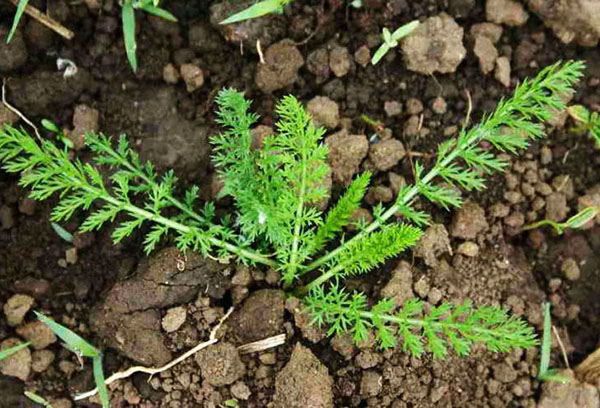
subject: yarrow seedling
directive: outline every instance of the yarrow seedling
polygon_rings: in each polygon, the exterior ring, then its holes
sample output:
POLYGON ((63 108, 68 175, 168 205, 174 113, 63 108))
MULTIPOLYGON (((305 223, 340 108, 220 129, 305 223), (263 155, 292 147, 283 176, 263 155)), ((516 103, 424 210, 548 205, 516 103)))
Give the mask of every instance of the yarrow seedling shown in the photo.
POLYGON ((482 146, 482 141, 501 152, 515 153, 528 147, 530 141, 544 137, 543 123, 552 118, 555 111, 567 108, 561 96, 570 91, 582 75, 583 63, 570 61, 546 67, 534 79, 522 81, 511 98, 500 100, 496 108, 471 129, 462 128, 458 136, 441 144, 433 165, 427 170, 424 163, 415 162, 415 181, 402 188, 391 205, 373 207, 373 222, 360 224, 356 233, 345 230, 362 201, 372 176, 367 172, 357 175, 335 204, 325 213, 320 209, 330 197, 322 182, 329 171, 327 161, 328 151, 322 140, 325 131, 314 126, 310 117, 296 98, 287 95, 276 105, 276 133, 256 141, 251 131, 258 118, 250 109, 251 103, 238 91, 224 88, 217 97, 218 121, 225 130, 212 138, 213 161, 223 185, 220 195, 232 197, 234 209, 228 216, 217 218, 214 203, 197 204, 198 186, 189 188, 181 201, 173 195, 177 179, 171 170, 160 177, 152 164, 143 162, 122 135, 115 147, 109 137, 96 134, 86 134, 86 143, 94 154, 93 162, 86 163, 70 158, 72 152, 45 139, 41 144, 22 130, 7 125, 0 133, 0 161, 7 172, 21 173, 20 185, 31 189, 31 198, 43 200, 58 192, 60 199, 50 216, 53 223, 68 219, 78 210, 92 210, 80 227, 80 231, 94 231, 119 216, 120 223, 111 234, 115 241, 121 241, 145 223, 150 228, 144 240, 145 252, 150 253, 163 238, 171 237, 178 249, 198 251, 204 255, 273 268, 281 273, 283 288, 302 298, 315 324, 328 325, 331 336, 350 332, 357 343, 374 334, 381 347, 388 348, 398 345, 417 356, 429 351, 436 357, 444 357, 451 348, 459 355, 467 355, 473 342, 480 342, 494 352, 535 346, 537 342, 533 329, 502 307, 473 305, 469 302, 431 306, 414 299, 397 306, 390 298, 370 303, 365 294, 348 291, 342 287, 344 278, 368 273, 417 243, 430 219, 430 215, 415 208, 416 198, 423 197, 447 209, 460 207, 463 201, 457 189, 479 190, 484 188, 484 175, 505 170, 508 164, 505 158, 482 146), (102 166, 109 170, 108 179, 99 171, 102 166), (391 222, 400 213, 402 223, 391 222), (94 202, 102 203, 101 207, 91 207, 94 202))
POLYGON ((409 35, 417 28, 419 24, 419 20, 414 20, 402 26, 397 29, 392 33, 388 29, 384 27, 382 31, 382 35, 383 43, 378 49, 373 56, 371 61, 372 65, 376 65, 387 53, 391 49, 396 47, 401 39, 409 35))
POLYGON ((275 13, 279 14, 283 13, 283 8, 293 0, 264 0, 258 2, 239 12, 223 20, 220 24, 224 25, 241 22, 247 20, 256 18, 275 13))

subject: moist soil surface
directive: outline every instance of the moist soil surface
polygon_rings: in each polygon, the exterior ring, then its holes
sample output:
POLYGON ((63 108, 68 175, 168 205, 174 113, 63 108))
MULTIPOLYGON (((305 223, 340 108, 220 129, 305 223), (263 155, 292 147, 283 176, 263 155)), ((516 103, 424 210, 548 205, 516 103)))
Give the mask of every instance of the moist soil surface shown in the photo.
MULTIPOLYGON (((373 185, 363 205, 366 214, 375 203, 392 201, 401 182, 413 180, 412 162, 416 156, 431 165, 438 144, 455 134, 468 118, 474 124, 524 78, 559 60, 585 59, 589 66, 572 102, 600 109, 600 55, 597 48, 562 43, 544 21, 525 6, 513 11, 515 1, 487 12, 485 0, 364 1, 360 9, 337 0, 294 2, 282 14, 224 28, 217 21, 245 4, 205 1, 164 0, 163 6, 179 18, 178 24, 136 13, 139 68, 134 75, 125 56, 118 3, 112 0, 82 1, 30 1, 76 33, 67 41, 25 15, 11 45, 4 45, 15 8, 7 1, 0 5, 1 68, 8 101, 36 123, 46 117, 68 131, 77 148, 84 130, 97 130, 110 135, 127 134, 133 145, 162 171, 173 167, 183 186, 196 182, 204 199, 214 198, 218 187, 210 161, 209 136, 217 133, 214 97, 223 86, 243 90, 267 127, 273 125, 275 101, 289 93, 296 95, 328 130, 332 157, 334 197, 358 170, 374 171, 373 185), (460 29, 461 57, 437 58, 436 39, 424 55, 420 73, 407 70, 409 53, 398 46, 374 66, 367 63, 379 44, 381 27, 395 28, 414 19, 424 20, 441 15, 435 38, 452 37, 460 29), (67 79, 56 69, 58 57, 72 60, 79 70, 67 79), (499 23, 489 30, 494 41, 482 40, 471 27, 486 22, 499 23), (383 126, 375 128, 360 118, 363 113, 383 126)), ((39 344, 0 369, 0 407, 35 406, 22 393, 33 390, 57 407, 92 406, 98 399, 75 401, 73 395, 94 388, 90 362, 81 367, 75 355, 34 324, 33 310, 43 311, 103 350, 105 376, 134 365, 160 366, 208 338, 211 329, 232 305, 235 309, 217 336, 221 341, 152 379, 142 373, 109 385, 112 407, 220 407, 235 402, 242 407, 489 407, 577 406, 599 406, 597 388, 575 383, 562 394, 536 380, 540 354, 536 349, 494 354, 476 346, 468 357, 437 360, 428 355, 416 359, 400 349, 381 351, 372 340, 354 347, 348 338, 328 339, 325 331, 310 327, 298 301, 282 293, 277 272, 220 263, 174 250, 168 241, 150 257, 143 255, 143 230, 115 246, 110 239, 111 227, 92 233, 75 233, 84 216, 77 215, 62 227, 76 235, 72 243, 62 240, 48 220, 56 198, 35 204, 17 184, 17 177, 0 171, 0 305, 24 304, 25 316, 9 312, 0 317, 0 342, 33 337, 39 344), (246 354, 238 346, 283 333, 287 336, 283 346, 246 354)), ((464 195, 469 204, 454 213, 423 203, 435 220, 417 249, 390 261, 374 274, 350 279, 346 284, 375 300, 384 295, 401 300, 415 296, 431 304, 469 298, 477 305, 504 305, 542 331, 542 301, 552 303, 553 319, 571 368, 597 349, 600 335, 600 229, 596 226, 559 235, 546 227, 524 232, 521 226, 549 217, 562 222, 599 193, 600 156, 585 133, 573 130, 573 122, 559 111, 546 139, 532 144, 526 152, 511 159, 507 174, 492 176, 485 191, 464 195)), ((553 348, 551 366, 566 367, 557 344, 553 348)), ((18 122, 0 105, 1 121, 18 122)), ((230 212, 231 203, 220 199, 217 211, 230 212)), ((85 159, 90 154, 83 148, 76 153, 85 159)))

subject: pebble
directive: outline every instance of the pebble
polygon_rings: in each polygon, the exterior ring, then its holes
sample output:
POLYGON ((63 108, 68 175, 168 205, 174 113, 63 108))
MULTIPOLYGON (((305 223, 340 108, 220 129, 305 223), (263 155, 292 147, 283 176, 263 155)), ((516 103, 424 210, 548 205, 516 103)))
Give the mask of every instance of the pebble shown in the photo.
POLYGON ((546 165, 552 162, 553 157, 552 152, 550 148, 546 146, 543 146, 540 151, 540 160, 541 164, 546 165))
POLYGON ((31 342, 31 346, 37 350, 43 349, 56 342, 57 339, 54 333, 48 325, 38 320, 37 320, 20 327, 15 331, 22 337, 31 342))
POLYGON ((571 258, 567 258, 562 262, 561 267, 561 271, 567 280, 574 281, 579 280, 581 276, 581 272, 578 264, 575 259, 571 258))
POLYGON ((354 53, 354 58, 355 62, 362 66, 363 68, 365 67, 370 63, 371 59, 370 51, 368 47, 364 45, 360 47, 359 47, 357 51, 354 53))
POLYGON ((54 352, 47 350, 37 350, 32 353, 32 363, 31 367, 33 371, 38 373, 43 372, 50 366, 54 360, 55 356, 54 352))
POLYGON ((400 115, 402 112, 402 105, 400 102, 396 101, 385 101, 384 104, 384 110, 386 114, 388 117, 392 117, 400 115))
POLYGON ((544 196, 548 196, 548 195, 552 194, 552 187, 548 184, 543 182, 540 182, 536 183, 535 188, 536 192, 544 196))
POLYGON ((426 298, 429 293, 430 289, 430 284, 428 280, 425 276, 422 276, 414 285, 414 290, 417 295, 422 298, 426 298))
POLYGON ((249 388, 244 382, 238 381, 231 386, 230 389, 231 392, 234 397, 241 400, 246 400, 250 397, 251 393, 250 389, 249 388))
POLYGON ((443 296, 441 290, 435 287, 429 291, 427 299, 429 303, 433 305, 437 305, 441 300, 443 296))
POLYGON ((510 61, 508 57, 504 56, 501 56, 496 59, 496 64, 494 76, 496 80, 506 87, 510 87, 510 80, 511 70, 510 61))
POLYGON ((74 247, 65 251, 65 259, 67 263, 72 265, 76 263, 78 259, 78 251, 76 247, 74 247))
POLYGON ((182 306, 179 306, 168 309, 167 312, 161 321, 162 327, 167 333, 171 333, 177 331, 185 322, 187 314, 186 308, 182 306))
POLYGON ((186 85, 186 89, 188 93, 192 93, 201 87, 204 83, 204 76, 201 68, 193 64, 186 63, 181 65, 180 70, 181 75, 186 85))
POLYGON ((406 110, 409 115, 416 115, 422 112, 423 110, 423 104, 419 99, 413 98, 409 98, 406 102, 406 110))
POLYGON ((487 36, 483 35, 478 35, 475 39, 474 52, 477 57, 479 61, 479 65, 482 73, 487 75, 489 73, 494 70, 498 56, 498 51, 494 45, 492 39, 487 36))
POLYGON ((244 266, 238 266, 234 275, 232 279, 232 283, 233 285, 242 286, 248 286, 252 281, 252 276, 248 267, 244 266))
POLYGON ((557 192, 549 194, 546 200, 546 218, 558 222, 563 221, 567 216, 569 209, 567 205, 567 199, 565 194, 557 192))
MULTIPOLYGON (((3 375, 16 377, 23 381, 26 381, 31 371, 32 358, 30 349, 26 347, 12 354, 8 357, 0 361, 0 371, 3 375)), ((3 350, 14 347, 22 343, 21 340, 14 338, 8 338, 0 343, 0 350, 3 350)))
POLYGON ((507 217, 510 211, 510 207, 502 203, 496 203, 491 206, 489 210, 492 217, 498 218, 502 218, 507 217))
POLYGON ((20 294, 16 294, 9 298, 3 308, 4 312, 6 316, 6 320, 9 326, 15 327, 21 324, 26 314, 31 308, 34 302, 33 298, 29 296, 20 294))
POLYGON ((393 167, 405 156, 406 152, 402 143, 394 138, 377 143, 370 148, 369 157, 373 163, 379 170, 384 171, 388 170, 393 167))
POLYGON ((479 247, 475 242, 469 241, 467 241, 460 244, 457 249, 457 253, 464 255, 468 257, 474 257, 478 255, 479 251, 479 247))
POLYGON ((498 24, 504 24, 510 26, 520 26, 526 23, 528 19, 528 14, 525 10, 522 4, 513 0, 487 0, 486 5, 486 20, 498 24))
POLYGON ((180 75, 177 69, 174 64, 170 63, 163 68, 163 79, 166 83, 171 84, 175 84, 179 82, 180 76, 180 75))
POLYGON ((337 103, 329 98, 324 96, 316 96, 307 103, 306 107, 307 111, 313 119, 315 126, 323 126, 329 129, 333 129, 337 127, 339 123, 339 107, 337 103))
POLYGON ((432 109, 436 114, 440 114, 441 115, 447 112, 447 104, 444 98, 440 97, 436 97, 432 102, 431 105, 432 109))
POLYGON ((329 58, 329 65, 331 69, 335 76, 340 77, 345 76, 349 71, 351 64, 351 60, 350 55, 347 48, 343 47, 335 47, 330 51, 329 58))

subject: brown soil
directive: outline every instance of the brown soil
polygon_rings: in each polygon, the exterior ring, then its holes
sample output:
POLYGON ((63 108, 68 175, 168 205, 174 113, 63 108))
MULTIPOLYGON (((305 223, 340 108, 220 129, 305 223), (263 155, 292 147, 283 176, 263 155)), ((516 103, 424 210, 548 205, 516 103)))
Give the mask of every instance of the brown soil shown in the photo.
MULTIPOLYGON (((275 100, 290 92, 305 102, 324 95, 337 103, 342 124, 361 146, 362 162, 340 163, 341 175, 334 173, 334 192, 359 167, 376 171, 370 203, 392 197, 397 176, 412 180, 411 164, 403 152, 391 167, 368 158, 364 139, 372 140, 373 129, 360 120, 361 113, 384 123, 409 152, 423 153, 426 162, 440 142, 466 119, 468 93, 472 101, 474 122, 511 91, 491 76, 482 74, 469 32, 471 25, 487 21, 484 0, 364 1, 363 9, 346 8, 344 1, 296 1, 284 15, 259 20, 243 32, 221 31, 210 20, 209 1, 164 0, 163 5, 181 19, 178 25, 137 14, 139 72, 134 76, 125 60, 117 1, 104 0, 102 13, 88 9, 85 2, 31 1, 44 11, 47 7, 77 35, 68 42, 24 16, 21 32, 0 69, 7 80, 8 99, 36 122, 45 117, 69 129, 76 106, 84 104, 99 111, 99 130, 108 134, 126 133, 144 156, 163 169, 174 168, 183 183, 196 182, 207 199, 214 189, 207 137, 216 132, 213 97, 224 86, 245 90, 266 125, 272 125, 275 100), (363 67, 355 53, 364 44, 374 52, 382 26, 393 28, 413 19, 431 17, 445 11, 465 30, 466 57, 454 73, 423 75, 407 70, 399 47, 374 66, 363 67), (190 63, 202 69, 203 85, 190 94, 184 82, 168 83, 164 69, 169 63, 176 67, 190 63), (56 70, 56 56, 72 59, 80 69, 76 77, 66 80, 56 70), (422 126, 414 136, 409 130, 414 99, 422 101, 422 126), (259 65, 254 37, 260 39, 264 51, 273 43, 277 47, 264 67, 259 65), (405 106, 399 115, 385 116, 390 100, 405 106), (278 75, 276 83, 268 82, 269 75, 278 75), (255 70, 263 72, 255 82, 255 70)), ((216 407, 235 397, 242 407, 295 406, 334 407, 534 407, 541 396, 541 385, 535 378, 540 357, 537 349, 497 355, 477 348, 468 358, 451 357, 443 361, 413 358, 399 350, 381 352, 373 343, 357 349, 342 338, 332 341, 317 330, 309 330, 291 299, 286 300, 274 271, 248 269, 190 257, 186 259, 169 247, 146 259, 139 234, 115 246, 109 238, 110 228, 76 237, 77 260, 65 263, 66 251, 74 247, 59 238, 48 221, 54 200, 32 205, 14 177, 0 171, 0 305, 16 293, 35 297, 34 309, 44 311, 105 351, 105 375, 138 364, 162 364, 208 338, 211 328, 232 304, 237 308, 221 336, 227 340, 153 379, 141 374, 111 386, 112 406, 216 407), (288 334, 285 345, 258 353, 238 354, 236 346, 280 333, 288 334), (183 322, 166 331, 182 312, 183 322)), ((586 137, 569 131, 570 122, 551 131, 549 139, 533 145, 525 155, 514 159, 508 176, 494 176, 487 190, 467 197, 478 207, 456 215, 430 206, 438 229, 431 243, 435 251, 421 248, 408 269, 395 276, 398 258, 377 273, 348 283, 372 297, 412 294, 430 302, 471 298, 475 304, 504 304, 541 330, 541 302, 548 298, 553 306, 553 322, 561 332, 572 367, 597 348, 600 337, 600 228, 557 236, 547 229, 523 234, 520 225, 547 216, 544 209, 535 210, 535 198, 564 194, 552 180, 567 175, 573 192, 564 196, 569 215, 577 211, 577 199, 598 183, 600 156, 586 137), (582 275, 576 280, 567 280, 560 267, 568 257, 576 260, 582 275), (538 182, 549 184, 550 195, 520 193, 538 182), (542 147, 551 151, 551 162, 543 161, 542 147), (476 231, 458 231, 461 223, 476 231)), ((597 110, 600 105, 600 54, 598 49, 562 44, 533 13, 521 27, 505 27, 496 48, 511 58, 512 84, 554 61, 583 57, 589 68, 574 100, 597 110)), ((93 388, 91 369, 80 370, 75 356, 56 343, 47 347, 55 358, 40 372, 33 370, 25 381, 0 374, 0 407, 33 406, 23 395, 23 390, 34 390, 61 407, 72 406, 74 393, 93 388)), ((2 43, 15 9, 6 2, 0 5, 2 43)), ((0 340, 19 336, 1 315, 0 340)), ((82 218, 74 217, 65 227, 74 233, 82 218)), ((556 347, 552 365, 563 365, 556 347)), ((34 320, 30 312, 23 324, 34 320)))

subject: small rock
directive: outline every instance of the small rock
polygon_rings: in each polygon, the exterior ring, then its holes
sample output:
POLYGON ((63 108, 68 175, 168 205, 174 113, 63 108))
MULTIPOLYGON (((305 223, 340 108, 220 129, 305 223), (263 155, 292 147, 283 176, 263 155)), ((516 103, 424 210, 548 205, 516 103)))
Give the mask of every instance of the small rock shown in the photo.
POLYGON ((175 84, 179 81, 180 77, 180 75, 177 69, 174 64, 170 63, 163 68, 163 79, 166 83, 171 84, 175 84))
POLYGON ((389 140, 382 141, 372 146, 369 153, 369 157, 377 169, 384 171, 388 170, 393 167, 405 156, 406 152, 401 142, 395 139, 387 139, 389 140))
POLYGON ((40 373, 45 371, 55 359, 55 353, 49 350, 37 350, 32 353, 32 363, 31 367, 34 372, 40 373))
POLYGON ((372 397, 378 395, 382 389, 383 385, 383 379, 381 374, 372 370, 368 370, 363 372, 361 383, 360 392, 363 397, 372 397))
POLYGON ((510 26, 519 26, 525 24, 528 18, 528 15, 522 4, 513 0, 487 0, 486 5, 486 20, 499 24, 504 24, 510 26))
POLYGON ((72 265, 76 263, 78 259, 78 251, 76 247, 72 247, 65 251, 65 259, 67 263, 72 265))
POLYGON ((434 112, 441 115, 446 113, 447 109, 447 104, 443 97, 436 97, 431 103, 431 107, 434 112))
POLYGON ((580 268, 575 259, 571 258, 566 258, 561 265, 561 271, 566 278, 571 281, 575 281, 580 279, 581 275, 580 268))
POLYGON ((485 218, 485 211, 477 203, 471 202, 466 202, 460 209, 455 212, 450 228, 450 234, 454 237, 466 239, 472 239, 476 237, 478 233, 482 232, 488 228, 488 224, 485 218))
POLYGON ((3 206, 0 206, 0 229, 4 229, 5 230, 13 228, 15 224, 14 212, 12 208, 5 205, 1 205, 3 206))
POLYGON ((178 307, 170 308, 162 319, 161 323, 163 329, 168 333, 174 332, 178 330, 185 322, 187 315, 187 311, 185 307, 179 306, 178 307))
POLYGON ((355 62, 362 66, 363 68, 365 67, 370 63, 371 59, 370 51, 368 47, 364 45, 360 47, 359 47, 357 51, 354 53, 354 58, 355 62))
POLYGON ((463 44, 463 28, 459 26, 451 16, 441 12, 440 15, 429 18, 419 25, 412 34, 405 38, 400 45, 405 56, 407 69, 429 76, 435 72, 446 73, 455 72, 458 66, 466 56, 466 50, 463 44))
POLYGON ((369 150, 369 144, 365 135, 349 135, 345 129, 325 138, 325 143, 329 149, 329 156, 328 160, 332 170, 333 176, 335 181, 348 185, 352 179, 352 177, 358 170, 361 163, 366 156, 369 150))
POLYGON ((324 126, 329 129, 333 129, 337 127, 339 123, 339 107, 336 102, 324 96, 317 96, 309 101, 306 107, 307 111, 313 119, 315 126, 324 126))
POLYGON ((447 230, 443 224, 432 224, 425 232, 413 250, 414 256, 424 259, 426 265, 433 267, 437 266, 438 262, 438 256, 444 253, 450 253, 451 251, 450 241, 447 230))
MULTIPOLYGON (((0 371, 3 375, 16 377, 25 382, 30 374, 32 361, 30 348, 26 347, 12 354, 8 357, 0 361, 0 371)), ((10 338, 0 342, 0 351, 17 346, 23 342, 15 338, 10 338)))
POLYGON ((84 135, 89 132, 96 133, 99 129, 99 111, 84 104, 80 104, 75 107, 72 121, 73 123, 73 130, 67 133, 69 138, 73 143, 76 149, 80 149, 84 147, 84 135))
POLYGON ((346 75, 350 69, 351 61, 350 55, 347 48, 343 47, 336 47, 331 50, 329 57, 329 65, 333 73, 338 77, 342 77, 346 75))
POLYGON ((462 243, 458 246, 458 247, 456 252, 460 254, 464 255, 468 257, 474 257, 478 255, 479 251, 479 246, 475 243, 471 241, 467 241, 462 243))
POLYGON ((12 111, 5 106, 3 102, 0 102, 0 126, 2 126, 6 124, 12 124, 16 123, 19 119, 18 115, 17 115, 12 111))
POLYGON ((542 389, 537 408, 549 408, 570 407, 577 408, 598 407, 600 398, 598 389, 595 385, 579 382, 571 370, 564 370, 558 374, 568 375, 569 379, 566 383, 547 381, 542 383, 542 389))
POLYGON ((397 267, 392 271, 390 280, 388 282, 381 290, 381 296, 385 298, 389 298, 393 300, 396 306, 400 306, 407 300, 414 297, 412 289, 412 269, 410 263, 401 260, 397 267))
POLYGON ((480 35, 475 38, 474 52, 479 60, 479 65, 482 73, 487 74, 492 71, 493 71, 496 65, 496 60, 498 57, 498 52, 492 40, 488 36, 480 35))
POLYGON ((268 365, 272 365, 276 364, 276 357, 275 353, 261 353, 259 356, 260 361, 264 364, 268 365))
POLYGON ((409 115, 417 115, 423 111, 423 104, 419 99, 413 98, 409 98, 406 102, 406 110, 409 115))
POLYGON ((491 40, 494 45, 500 40, 503 30, 502 26, 495 24, 486 22, 484 23, 474 24, 471 28, 470 32, 473 37, 483 36, 487 37, 491 40))
POLYGON ((6 320, 9 326, 15 327, 21 324, 25 315, 30 309, 34 302, 33 298, 29 296, 20 294, 16 294, 9 298, 3 308, 4 312, 6 316, 6 320))
POLYGON ((549 147, 545 146, 543 146, 540 151, 540 160, 541 164, 546 165, 552 162, 553 157, 552 152, 552 151, 549 147))
POLYGON ((249 388, 244 382, 238 381, 230 387, 230 390, 233 396, 238 399, 242 400, 246 400, 250 397, 251 393, 250 389, 249 388))
POLYGON ((297 343, 294 349, 287 365, 277 374, 275 384, 275 395, 273 401, 274 408, 333 408, 333 379, 328 373, 327 369, 314 355, 309 349, 297 343))
POLYGON ((514 382, 517 378, 517 372, 512 366, 508 364, 503 362, 504 363, 499 363, 492 366, 493 374, 494 378, 502 383, 510 383, 514 382))
POLYGON ((264 93, 270 93, 276 90, 284 88, 294 83, 297 78, 297 71, 305 63, 302 55, 295 46, 289 43, 289 41, 283 40, 271 46, 265 51, 264 56, 265 64, 258 64, 255 75, 255 83, 264 93))
POLYGON ((536 192, 542 195, 543 196, 548 196, 553 193, 552 187, 548 184, 543 182, 539 182, 534 186, 536 191, 536 192))
POLYGON ((555 192, 546 197, 546 219, 558 222, 562 221, 566 218, 569 211, 569 207, 567 205, 567 199, 565 194, 557 192, 555 192))
POLYGON ((37 320, 18 328, 16 331, 20 336, 31 342, 31 346, 37 350, 40 350, 45 348, 57 340, 55 335, 48 325, 40 321, 37 320))
POLYGON ((325 82, 329 78, 331 71, 329 65, 329 51, 325 48, 319 48, 309 54, 306 62, 307 70, 316 76, 316 82, 319 84, 325 82))
POLYGON ((241 265, 236 268, 236 271, 232 279, 232 284, 238 286, 242 286, 247 287, 252 281, 252 277, 249 268, 245 266, 241 265))
POLYGON ((510 61, 508 57, 502 56, 496 59, 495 78, 497 80, 506 87, 510 87, 510 76, 511 72, 510 61))
POLYGON ((502 203, 495 203, 497 204, 493 204, 490 208, 490 215, 493 217, 498 218, 502 218, 507 217, 510 211, 510 207, 502 203))
POLYGON ((427 299, 429 303, 433 305, 437 305, 441 300, 443 296, 441 290, 435 287, 429 291, 427 299))
POLYGON ((201 371, 203 379, 209 384, 218 387, 231 384, 244 376, 246 372, 245 365, 241 360, 236 347, 232 343, 220 342, 201 350, 195 354, 195 359, 201 371))
POLYGON ((400 102, 396 101, 385 101, 384 104, 384 110, 386 114, 388 117, 392 117, 400 115, 402 112, 402 105, 400 102))
POLYGON ((186 84, 186 88, 187 92, 191 93, 195 91, 201 87, 204 83, 204 76, 201 68, 193 64, 186 63, 181 65, 180 70, 181 76, 186 84))
POLYGON ((237 335, 243 343, 255 341, 279 334, 283 331, 283 325, 284 305, 285 295, 283 291, 271 289, 262 289, 253 292, 244 302, 240 308, 228 319, 227 324, 235 329, 237 335))
POLYGON ((423 276, 415 283, 414 287, 414 290, 417 295, 423 299, 427 298, 430 290, 430 284, 428 280, 425 276, 423 276))

